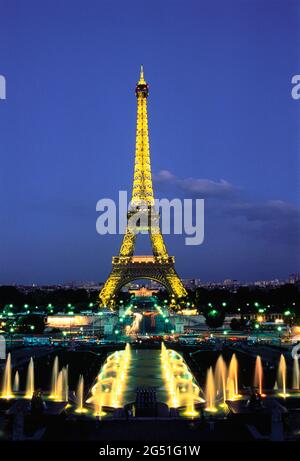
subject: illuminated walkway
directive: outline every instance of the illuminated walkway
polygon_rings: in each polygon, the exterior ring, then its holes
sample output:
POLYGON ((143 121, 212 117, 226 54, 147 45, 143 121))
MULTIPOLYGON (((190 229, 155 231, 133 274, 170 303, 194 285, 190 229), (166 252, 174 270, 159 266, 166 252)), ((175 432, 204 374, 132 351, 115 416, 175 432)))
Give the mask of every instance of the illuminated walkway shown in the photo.
POLYGON ((135 401, 136 395, 136 388, 140 386, 152 386, 156 388, 157 401, 168 403, 168 393, 165 387, 165 384, 161 367, 160 350, 131 350, 131 356, 130 365, 128 369, 128 378, 126 388, 124 391, 123 398, 124 403, 129 403, 135 401))

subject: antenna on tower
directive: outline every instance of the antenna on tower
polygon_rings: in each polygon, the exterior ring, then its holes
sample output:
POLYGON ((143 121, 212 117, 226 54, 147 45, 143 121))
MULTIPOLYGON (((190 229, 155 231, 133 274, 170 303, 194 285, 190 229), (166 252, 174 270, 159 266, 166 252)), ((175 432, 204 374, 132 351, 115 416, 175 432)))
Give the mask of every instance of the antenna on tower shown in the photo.
POLYGON ((143 65, 141 65, 140 72, 140 77, 139 84, 144 84, 146 83, 144 77, 144 72, 143 65))

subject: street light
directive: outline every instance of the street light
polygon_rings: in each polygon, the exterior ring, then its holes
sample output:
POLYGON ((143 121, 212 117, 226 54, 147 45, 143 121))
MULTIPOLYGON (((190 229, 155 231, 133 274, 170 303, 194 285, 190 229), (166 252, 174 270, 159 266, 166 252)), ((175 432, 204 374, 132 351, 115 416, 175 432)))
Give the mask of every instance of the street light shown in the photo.
POLYGON ((12 351, 12 335, 14 332, 15 331, 14 328, 10 328, 9 332, 10 330, 10 348, 12 351))
POLYGON ((114 332, 115 334, 115 339, 117 343, 118 338, 119 330, 116 329, 114 332))

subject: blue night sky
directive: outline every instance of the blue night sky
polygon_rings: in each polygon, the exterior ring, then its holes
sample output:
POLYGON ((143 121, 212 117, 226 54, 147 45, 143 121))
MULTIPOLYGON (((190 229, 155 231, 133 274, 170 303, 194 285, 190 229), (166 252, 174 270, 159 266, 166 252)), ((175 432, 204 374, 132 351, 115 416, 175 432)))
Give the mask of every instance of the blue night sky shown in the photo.
POLYGON ((170 255, 175 255, 177 272, 183 277, 197 277, 203 280, 222 280, 226 278, 249 280, 282 277, 299 270, 299 141, 300 102, 291 98, 291 77, 300 73, 299 34, 299 2, 291 0, 156 0, 148 1, 64 0, 0 0, 0 73, 6 77, 8 98, 0 103, 0 146, 1 162, 0 185, 0 283, 51 283, 78 280, 104 280, 111 268, 111 256, 118 253, 121 236, 99 236, 96 232, 96 202, 103 197, 117 198, 119 190, 131 189, 134 157, 136 112, 135 84, 138 78, 140 64, 144 65, 146 79, 151 87, 148 105, 152 166, 156 196, 205 198, 205 242, 198 247, 184 245, 184 236, 167 236, 166 241, 170 255))

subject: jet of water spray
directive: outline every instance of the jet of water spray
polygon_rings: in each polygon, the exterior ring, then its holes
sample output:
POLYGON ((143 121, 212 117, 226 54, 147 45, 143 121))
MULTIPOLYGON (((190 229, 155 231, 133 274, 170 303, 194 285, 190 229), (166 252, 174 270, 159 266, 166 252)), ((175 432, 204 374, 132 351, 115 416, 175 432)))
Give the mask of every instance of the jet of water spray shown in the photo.
POLYGON ((14 392, 18 392, 19 390, 19 384, 20 382, 19 373, 17 370, 15 374, 13 388, 14 392))
POLYGON ((209 411, 216 411, 215 400, 215 396, 216 394, 215 389, 215 385, 213 371, 212 367, 210 367, 207 372, 206 381, 205 391, 206 403, 206 410, 209 411))
POLYGON ((286 366, 286 362, 285 358, 283 354, 281 354, 278 368, 278 372, 277 381, 279 388, 281 388, 282 391, 281 394, 284 398, 287 396, 286 389, 286 371, 287 367, 286 366))
POLYGON ((260 394, 264 393, 263 392, 263 370, 261 358, 259 355, 257 355, 255 364, 254 383, 254 387, 258 388, 260 394))
POLYGON ((234 386, 234 393, 236 397, 238 394, 238 362, 235 354, 233 354, 230 362, 228 374, 228 378, 233 382, 234 386))
POLYGON ((27 375, 26 388, 25 398, 31 399, 33 395, 34 391, 34 364, 32 356, 31 358, 28 367, 27 375))
POLYGON ((224 404, 226 400, 226 383, 227 369, 226 364, 222 356, 223 355, 220 355, 216 363, 215 372, 215 384, 218 395, 222 395, 223 401, 224 404))
POLYGON ((11 353, 8 353, 4 373, 2 388, 2 398, 9 399, 13 397, 12 388, 12 372, 11 367, 12 369, 11 362, 11 353))

